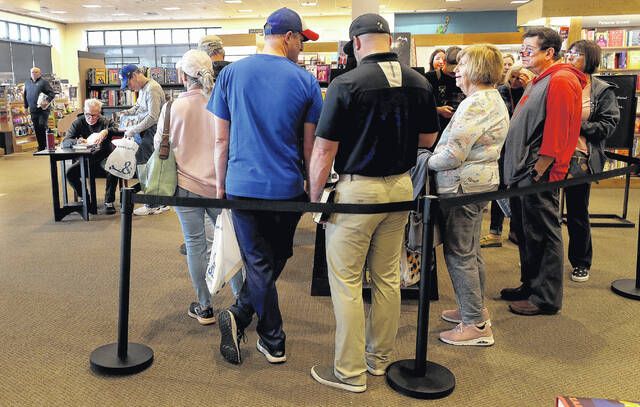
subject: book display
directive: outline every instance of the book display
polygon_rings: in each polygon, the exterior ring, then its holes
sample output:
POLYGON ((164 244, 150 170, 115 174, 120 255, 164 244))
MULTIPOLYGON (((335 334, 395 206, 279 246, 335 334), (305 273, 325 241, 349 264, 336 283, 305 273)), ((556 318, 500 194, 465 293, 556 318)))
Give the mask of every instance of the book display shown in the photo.
MULTIPOLYGON (((580 36, 584 39, 596 41, 602 49, 602 54, 599 74, 606 75, 636 75, 637 77, 635 88, 636 99, 640 93, 640 27, 634 27, 622 28, 618 27, 614 29, 598 28, 583 28, 580 36)), ((637 157, 640 156, 639 142, 640 134, 640 111, 636 110, 634 124, 633 156, 637 157)))

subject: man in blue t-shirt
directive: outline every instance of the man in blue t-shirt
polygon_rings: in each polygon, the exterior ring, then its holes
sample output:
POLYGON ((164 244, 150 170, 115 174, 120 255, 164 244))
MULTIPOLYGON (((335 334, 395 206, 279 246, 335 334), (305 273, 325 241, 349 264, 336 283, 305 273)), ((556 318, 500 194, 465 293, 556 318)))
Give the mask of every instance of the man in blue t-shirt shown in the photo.
MULTIPOLYGON (((265 44, 263 53, 247 57, 224 68, 218 76, 214 93, 207 108, 215 115, 215 161, 217 197, 237 200, 277 200, 304 201, 308 200, 304 187, 304 174, 308 174, 308 167, 314 140, 314 134, 322 106, 321 92, 316 78, 296 64, 305 40, 318 40, 318 35, 306 28, 300 16, 290 9, 281 8, 270 15, 264 27, 265 44)), ((241 363, 239 342, 254 313, 258 316, 257 332, 259 336, 257 348, 271 364, 286 362, 285 339, 275 283, 292 252, 294 234, 301 213, 242 210, 234 210, 231 215, 246 271, 245 282, 235 304, 218 315, 221 338, 220 351, 226 360, 235 364, 241 363)))

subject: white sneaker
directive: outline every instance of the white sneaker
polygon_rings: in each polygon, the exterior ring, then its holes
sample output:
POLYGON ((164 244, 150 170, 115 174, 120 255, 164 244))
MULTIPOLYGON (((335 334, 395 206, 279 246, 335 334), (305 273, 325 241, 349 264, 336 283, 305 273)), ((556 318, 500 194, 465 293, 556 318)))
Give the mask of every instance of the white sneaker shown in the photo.
POLYGON ((134 212, 132 213, 137 216, 144 216, 156 214, 160 214, 161 213, 169 210, 170 208, 167 206, 154 207, 150 207, 146 205, 144 205, 132 211, 134 212))
POLYGON ((474 325, 468 325, 461 323, 457 325, 457 326, 450 330, 442 332, 439 335, 440 340, 449 344, 461 346, 490 346, 494 344, 494 339, 491 327, 487 324, 481 329, 474 325))

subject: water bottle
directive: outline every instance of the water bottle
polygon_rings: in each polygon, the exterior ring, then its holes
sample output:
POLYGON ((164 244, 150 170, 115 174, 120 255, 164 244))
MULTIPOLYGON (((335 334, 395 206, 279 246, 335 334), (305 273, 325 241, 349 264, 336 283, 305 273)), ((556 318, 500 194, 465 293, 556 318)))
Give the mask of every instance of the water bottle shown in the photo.
POLYGON ((49 128, 48 127, 46 134, 46 144, 47 150, 51 151, 55 151, 55 139, 54 132, 49 128))

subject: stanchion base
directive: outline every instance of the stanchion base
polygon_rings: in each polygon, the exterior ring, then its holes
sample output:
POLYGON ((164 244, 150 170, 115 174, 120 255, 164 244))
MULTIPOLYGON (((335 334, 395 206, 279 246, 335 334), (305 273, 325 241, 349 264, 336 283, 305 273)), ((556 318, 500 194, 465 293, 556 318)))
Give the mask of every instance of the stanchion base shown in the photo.
POLYGON ((386 379, 389 386, 401 394, 415 398, 424 399, 436 399, 443 398, 451 394, 455 386, 455 377, 452 372, 442 365, 427 361, 426 364, 426 372, 425 376, 416 376, 414 370, 415 360, 411 359, 396 361, 388 367, 386 374, 386 379))
POLYGON ((154 356, 152 349, 142 344, 134 343, 128 343, 127 359, 122 360, 117 356, 118 347, 118 343, 111 343, 97 348, 91 353, 90 360, 90 364, 93 371, 100 374, 111 375, 125 375, 134 374, 143 371, 152 364, 154 356))
POLYGON ((617 294, 624 297, 636 300, 640 300, 640 288, 636 288, 636 280, 632 279, 620 279, 612 282, 611 287, 612 291, 617 294))

